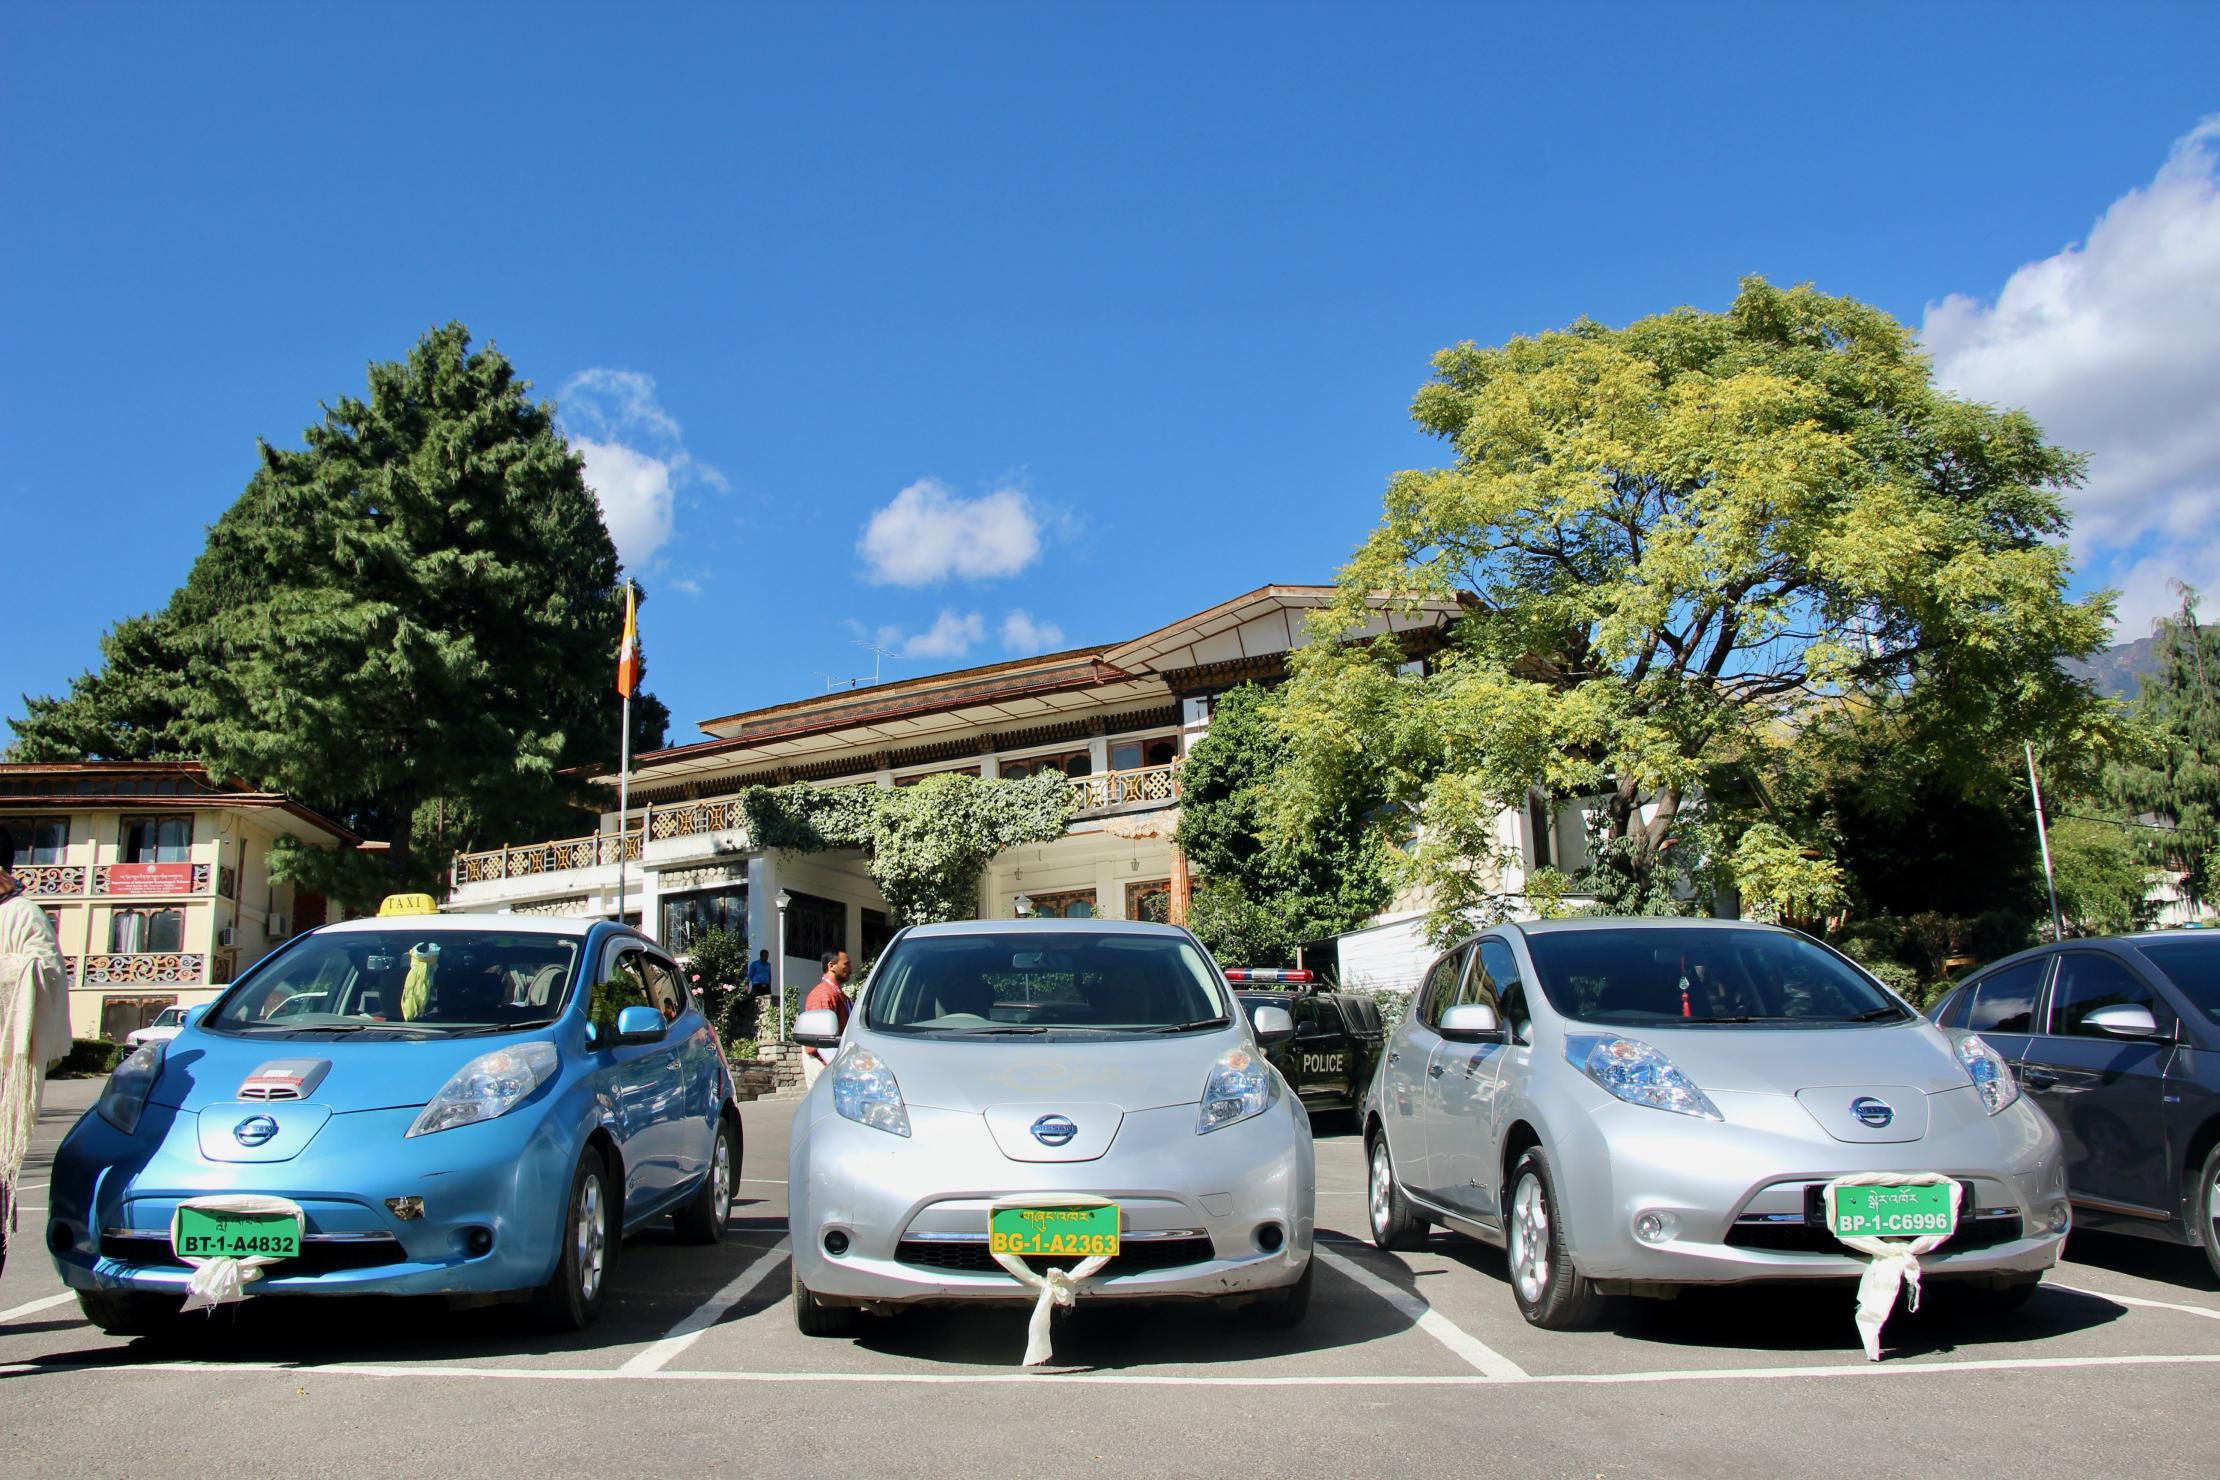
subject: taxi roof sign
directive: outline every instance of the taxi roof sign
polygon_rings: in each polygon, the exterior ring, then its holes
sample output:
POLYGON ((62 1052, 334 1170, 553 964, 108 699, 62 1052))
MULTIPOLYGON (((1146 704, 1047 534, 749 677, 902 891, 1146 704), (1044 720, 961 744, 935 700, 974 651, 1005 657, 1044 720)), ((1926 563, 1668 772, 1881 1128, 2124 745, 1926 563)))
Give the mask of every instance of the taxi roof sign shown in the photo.
POLYGON ((382 901, 377 913, 380 918, 402 916, 437 914, 437 905, 432 895, 424 893, 398 893, 386 896, 382 901))

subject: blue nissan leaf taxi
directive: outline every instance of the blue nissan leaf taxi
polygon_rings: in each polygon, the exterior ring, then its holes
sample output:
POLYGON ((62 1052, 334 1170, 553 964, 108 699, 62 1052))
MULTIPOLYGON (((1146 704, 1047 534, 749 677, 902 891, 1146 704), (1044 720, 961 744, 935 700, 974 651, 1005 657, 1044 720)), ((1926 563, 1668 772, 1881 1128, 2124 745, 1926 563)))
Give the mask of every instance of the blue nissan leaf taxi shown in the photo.
POLYGON ((404 912, 317 928, 263 959, 171 1039, 137 1048, 60 1146, 51 1176, 47 1246, 90 1321, 113 1334, 141 1334, 177 1314, 198 1268, 224 1259, 247 1297, 383 1294, 526 1298, 554 1329, 580 1329, 596 1318, 623 1236, 668 1215, 683 1239, 710 1244, 723 1237, 743 1132, 722 1053, 672 961, 642 933, 603 921, 404 912))

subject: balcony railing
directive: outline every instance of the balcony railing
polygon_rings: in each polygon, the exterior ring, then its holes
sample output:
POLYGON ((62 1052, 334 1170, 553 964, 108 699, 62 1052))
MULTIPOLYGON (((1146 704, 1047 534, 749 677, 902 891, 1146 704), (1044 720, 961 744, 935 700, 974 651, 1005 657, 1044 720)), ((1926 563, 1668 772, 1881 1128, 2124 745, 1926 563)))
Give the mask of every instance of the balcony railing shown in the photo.
MULTIPOLYGON (((149 887, 151 881, 129 874, 138 865, 96 864, 18 865, 13 872, 27 895, 40 898, 72 898, 112 896, 122 898, 151 896, 176 897, 210 894, 218 875, 213 865, 202 863, 179 863, 160 867, 188 870, 172 887, 149 887), (118 881, 133 887, 116 888, 118 881)), ((233 871, 227 867, 221 872, 228 877, 233 871)), ((160 883, 171 883, 166 876, 160 883)))
POLYGON ((83 957, 83 980, 85 985, 132 985, 147 984, 190 985, 202 982, 205 958, 201 953, 141 952, 96 954, 83 957))
MULTIPOLYGON (((456 855, 450 874, 454 887, 616 864, 619 854, 619 834, 601 834, 456 855)), ((644 806, 638 820, 622 837, 622 857, 629 862, 641 860, 645 843, 723 832, 745 831, 746 822, 738 796, 644 806)), ((1102 812, 1140 804, 1176 801, 1180 795, 1179 766, 1175 763, 1069 779, 1074 813, 1102 812)))

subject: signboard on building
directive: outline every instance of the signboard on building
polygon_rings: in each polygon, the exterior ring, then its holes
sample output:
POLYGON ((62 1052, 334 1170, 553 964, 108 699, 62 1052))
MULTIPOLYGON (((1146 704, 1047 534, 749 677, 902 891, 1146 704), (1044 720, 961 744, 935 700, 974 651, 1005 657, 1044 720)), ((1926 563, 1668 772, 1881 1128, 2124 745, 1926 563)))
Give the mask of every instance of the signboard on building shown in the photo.
POLYGON ((193 865, 189 863, 112 864, 106 871, 106 892, 112 895, 139 896, 187 895, 193 892, 193 865))

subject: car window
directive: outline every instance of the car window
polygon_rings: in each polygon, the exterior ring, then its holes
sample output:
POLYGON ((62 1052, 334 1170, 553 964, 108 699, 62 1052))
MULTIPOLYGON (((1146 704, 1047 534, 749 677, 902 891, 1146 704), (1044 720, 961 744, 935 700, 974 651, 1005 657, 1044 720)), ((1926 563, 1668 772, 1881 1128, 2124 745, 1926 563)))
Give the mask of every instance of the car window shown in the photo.
POLYGON ((690 997, 674 964, 650 955, 646 961, 649 997, 667 1021, 673 1021, 683 1013, 690 1004, 690 997))
POLYGON ((2116 958, 2092 952, 2069 952, 2062 955, 2050 1013, 2050 1032, 2065 1036, 2110 1037, 2099 1030, 2085 1025, 2086 1016, 2101 1008, 2125 1005, 2143 1006, 2151 1012, 2161 1034, 2173 1030, 2175 1015, 2159 1000, 2154 990, 2116 958))
POLYGON ((1230 1022, 1216 971, 1190 939, 1173 934, 1015 929, 931 936, 903 935, 877 962, 863 1000, 866 1026, 874 1031, 954 1037, 1000 1035, 1158 1033, 1201 1030, 1230 1022))
POLYGON ((1462 978, 1462 969, 1470 947, 1459 947, 1440 958, 1431 969, 1424 984, 1419 1020, 1429 1027, 1438 1027, 1442 1013, 1455 1002, 1462 978))
POLYGON ((2220 936, 2202 934, 2139 944, 2140 952, 2158 967, 2172 983, 2208 1021, 2220 1022, 2220 936))
POLYGON ((1753 1025, 1818 1028, 1903 1020, 1906 1010, 1852 964, 1806 937, 1762 926, 1628 926, 1530 932, 1526 938, 1538 987, 1561 1015, 1596 1024, 1701 1028, 1753 1025))
POLYGON ((1503 1022, 1510 1027, 1513 1043, 1530 1043, 1531 1021, 1524 984, 1520 977, 1515 954, 1507 941, 1499 938, 1487 938, 1480 943, 1479 969, 1474 972, 1475 979, 1484 981, 1487 997, 1478 1000, 1491 1000, 1503 1022))
POLYGON ((436 1031, 484 1031, 518 1023, 543 1021, 559 1012, 578 956, 578 939, 558 934, 397 926, 389 929, 317 931, 254 968, 199 1021, 203 1028, 221 1033, 278 1033, 306 1035, 337 1030, 369 1042, 394 1035, 415 1037, 436 1031), (535 1001, 528 989, 537 982, 545 993, 535 1001), (396 1026, 392 1035, 374 1031, 379 1023, 396 1026))
POLYGON ((1973 983, 1962 996, 1971 1004, 1959 1007, 1964 1026, 1970 1030, 2022 1034, 2034 1032, 2034 1009, 2050 959, 2042 956, 2001 969, 1973 983))

